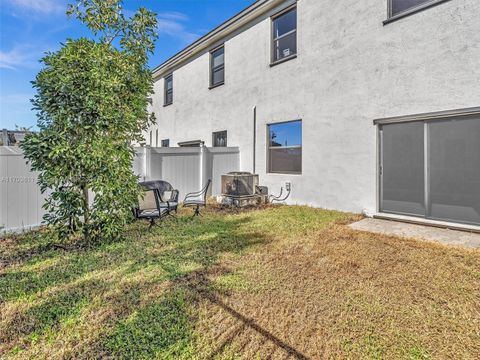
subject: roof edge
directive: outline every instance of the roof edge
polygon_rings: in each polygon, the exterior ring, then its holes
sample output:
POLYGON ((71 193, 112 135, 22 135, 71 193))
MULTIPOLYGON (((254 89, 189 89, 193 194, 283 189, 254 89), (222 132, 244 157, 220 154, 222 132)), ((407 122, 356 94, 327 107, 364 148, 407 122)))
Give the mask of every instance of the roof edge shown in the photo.
POLYGON ((153 77, 156 78, 171 71, 176 66, 180 63, 187 60, 200 52, 213 43, 223 38, 249 21, 254 19, 275 6, 285 0, 258 0, 218 26, 206 34, 153 69, 152 72, 153 77))

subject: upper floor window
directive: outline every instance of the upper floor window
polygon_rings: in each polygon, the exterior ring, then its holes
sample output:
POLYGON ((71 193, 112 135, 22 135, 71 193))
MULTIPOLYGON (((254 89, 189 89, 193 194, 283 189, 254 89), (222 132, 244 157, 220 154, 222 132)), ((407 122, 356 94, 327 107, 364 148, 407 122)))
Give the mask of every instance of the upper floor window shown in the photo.
POLYGON ((389 17, 393 17, 398 15, 411 13, 422 9, 430 6, 434 4, 446 1, 447 0, 389 0, 389 17))
POLYGON ((295 56, 297 52, 297 11, 295 7, 272 18, 272 64, 295 56))
POLYGON ((170 146, 169 139, 164 139, 162 140, 161 141, 161 146, 164 147, 168 147, 170 146))
POLYGON ((225 65, 224 46, 215 50, 211 52, 210 67, 211 65, 210 76, 210 87, 218 86, 224 84, 225 72, 225 65))
POLYGON ((269 157, 268 164, 268 172, 273 173, 287 173, 300 174, 302 171, 302 121, 300 120, 286 122, 273 124, 268 125, 269 142, 268 147, 268 153, 269 157))
POLYGON ((164 107, 173 103, 173 74, 169 74, 171 75, 166 76, 164 80, 164 107))
POLYGON ((227 147, 227 131, 221 131, 217 132, 214 132, 213 135, 213 142, 212 140, 213 147, 227 147))

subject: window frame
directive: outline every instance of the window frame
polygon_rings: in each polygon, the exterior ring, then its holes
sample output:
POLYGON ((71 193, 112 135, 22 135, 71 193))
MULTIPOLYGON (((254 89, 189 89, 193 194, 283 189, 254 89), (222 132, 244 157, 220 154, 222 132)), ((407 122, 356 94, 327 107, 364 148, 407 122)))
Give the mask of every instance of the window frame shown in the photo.
POLYGON ((228 132, 227 130, 224 130, 220 131, 212 132, 212 147, 228 147, 228 132), (225 133, 225 145, 223 146, 216 145, 215 142, 216 136, 224 133, 225 133))
POLYGON ((297 5, 296 3, 276 13, 270 17, 270 28, 271 26, 270 35, 270 65, 271 67, 282 63, 296 58, 298 53, 298 10, 296 17, 296 29, 289 32, 278 37, 275 37, 274 31, 275 27, 274 24, 276 19, 277 19, 291 11, 297 10, 297 5), (296 51, 295 54, 290 55, 281 59, 275 60, 275 42, 289 35, 293 34, 294 32, 295 34, 296 51))
POLYGON ((283 121, 277 122, 267 123, 267 162, 266 160, 267 167, 266 172, 269 174, 276 174, 299 175, 303 175, 303 119, 296 119, 294 120, 283 121), (278 125, 283 124, 292 123, 295 122, 300 122, 302 127, 301 139, 302 145, 282 146, 271 146, 270 141, 270 126, 278 125), (271 166, 271 150, 274 149, 301 149, 301 162, 300 166, 301 170, 299 172, 295 171, 272 171, 271 166))
POLYGON ((209 74, 210 72, 209 79, 209 89, 212 89, 221 86, 225 84, 225 55, 226 57, 225 48, 225 44, 223 44, 211 50, 209 54, 210 54, 210 58, 209 67, 210 69, 209 74), (215 69, 214 64, 214 58, 213 54, 223 48, 223 53, 224 59, 223 64, 218 66, 215 69), (216 69, 220 68, 221 67, 223 71, 224 79, 223 81, 216 84, 213 83, 214 75, 216 69))
POLYGON ((161 147, 165 147, 166 148, 170 147, 170 139, 162 139, 161 142, 161 147))
POLYGON ((168 106, 173 104, 173 73, 170 73, 170 74, 164 77, 164 107, 168 106), (172 86, 170 90, 168 90, 168 85, 167 85, 170 80, 168 79, 171 79, 172 86), (169 91, 171 94, 171 101, 168 101, 168 95, 169 91))
POLYGON ((451 0, 431 0, 421 4, 414 6, 394 15, 393 12, 393 0, 387 0, 387 20, 383 21, 384 26, 389 23, 405 17, 419 12, 429 8, 446 2, 451 0))

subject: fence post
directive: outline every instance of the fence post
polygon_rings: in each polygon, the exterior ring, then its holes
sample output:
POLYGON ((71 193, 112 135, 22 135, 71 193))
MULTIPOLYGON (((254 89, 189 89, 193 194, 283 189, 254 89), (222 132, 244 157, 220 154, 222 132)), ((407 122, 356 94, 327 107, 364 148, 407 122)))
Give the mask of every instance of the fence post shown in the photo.
POLYGON ((151 147, 149 146, 145 146, 144 149, 144 180, 151 180, 151 147))

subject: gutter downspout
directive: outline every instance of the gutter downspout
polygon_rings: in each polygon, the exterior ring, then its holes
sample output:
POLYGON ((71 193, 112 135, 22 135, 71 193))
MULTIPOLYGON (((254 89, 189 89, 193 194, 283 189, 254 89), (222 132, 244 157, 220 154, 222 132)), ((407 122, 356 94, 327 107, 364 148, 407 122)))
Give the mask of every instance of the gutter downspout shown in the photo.
POLYGON ((256 131, 257 115, 256 106, 254 106, 253 109, 253 174, 257 173, 256 172, 256 131))

